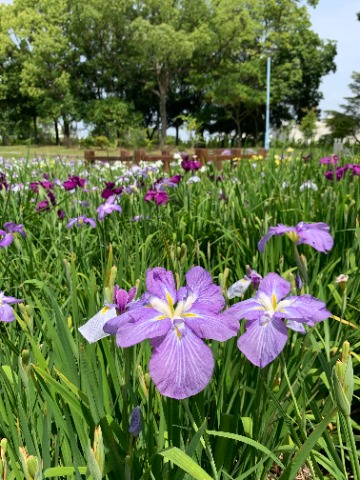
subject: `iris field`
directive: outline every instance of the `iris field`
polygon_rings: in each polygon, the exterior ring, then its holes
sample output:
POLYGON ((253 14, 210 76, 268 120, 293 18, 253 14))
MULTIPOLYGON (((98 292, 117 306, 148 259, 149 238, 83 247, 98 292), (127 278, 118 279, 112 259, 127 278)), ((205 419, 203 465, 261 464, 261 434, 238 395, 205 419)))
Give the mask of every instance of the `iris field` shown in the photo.
POLYGON ((130 167, 119 163, 86 165, 82 161, 63 158, 0 159, 0 331, 0 479, 83 479, 170 480, 313 479, 360 480, 358 443, 360 432, 359 373, 360 251, 360 158, 300 154, 290 151, 281 156, 270 154, 266 160, 257 157, 224 163, 221 172, 196 160, 176 157, 166 177, 159 162, 130 167))

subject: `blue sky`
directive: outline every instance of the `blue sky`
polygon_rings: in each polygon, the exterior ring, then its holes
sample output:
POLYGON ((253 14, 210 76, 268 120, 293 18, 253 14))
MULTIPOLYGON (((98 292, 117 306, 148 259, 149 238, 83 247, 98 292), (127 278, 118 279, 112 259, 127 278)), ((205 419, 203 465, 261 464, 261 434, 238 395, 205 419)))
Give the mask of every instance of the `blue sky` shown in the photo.
POLYGON ((351 73, 354 71, 360 72, 360 23, 357 19, 357 12, 360 12, 360 0, 320 0, 316 9, 309 7, 313 29, 323 39, 331 39, 337 41, 337 55, 335 59, 337 70, 335 74, 330 74, 323 78, 322 84, 320 89, 324 95, 324 99, 320 104, 320 108, 323 112, 326 110, 338 110, 345 96, 352 96, 348 86, 351 81, 351 73))
MULTIPOLYGON (((360 11, 360 0, 319 0, 318 6, 314 9, 312 7, 308 7, 314 31, 319 34, 320 38, 335 40, 337 43, 337 55, 335 59, 337 70, 335 74, 330 74, 323 78, 320 89, 324 95, 324 99, 320 104, 320 108, 323 113, 327 110, 338 110, 345 96, 351 95, 348 85, 351 80, 351 74, 354 70, 360 72, 360 23, 357 19, 356 13, 360 11)), ((11 0, 0 0, 0 3, 11 3, 11 0)))

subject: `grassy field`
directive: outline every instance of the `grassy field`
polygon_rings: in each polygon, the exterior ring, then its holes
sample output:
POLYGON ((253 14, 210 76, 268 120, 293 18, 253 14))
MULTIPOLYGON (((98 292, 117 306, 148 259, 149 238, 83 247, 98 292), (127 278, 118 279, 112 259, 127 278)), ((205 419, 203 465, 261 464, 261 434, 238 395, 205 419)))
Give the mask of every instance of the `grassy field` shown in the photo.
MULTIPOLYGON (((324 172, 336 172, 333 164, 320 164, 316 154, 305 163, 300 154, 288 153, 283 160, 270 153, 266 160, 242 160, 235 166, 226 163, 220 175, 212 166, 186 172, 176 161, 171 168, 172 181, 164 175, 159 165, 146 165, 129 170, 121 165, 96 164, 85 168, 80 161, 40 161, 29 154, 21 160, 1 161, 0 288, 5 296, 0 297, 0 364, 0 476, 9 480, 25 479, 190 480, 294 479, 300 471, 310 479, 331 480, 360 479, 358 444, 360 437, 360 367, 359 346, 360 278, 359 271, 360 239, 360 178, 355 167, 348 167, 338 182, 327 179, 324 172), (233 324, 235 314, 225 313, 236 303, 259 297, 255 284, 232 299, 227 289, 248 274, 247 264, 265 278, 269 273, 280 275, 295 297, 306 303, 313 296, 329 311, 329 318, 313 323, 305 305, 298 306, 299 318, 305 320, 304 332, 292 330, 287 322, 276 309, 280 299, 275 294, 261 303, 270 316, 278 314, 277 326, 286 342, 280 353, 271 333, 251 341, 259 355, 271 345, 272 361, 260 369, 237 344, 254 322, 236 317, 238 331, 232 336, 223 332, 213 318, 217 311, 212 302, 215 296, 224 314, 221 320, 233 324), (195 351, 184 344, 185 358, 175 364, 163 330, 156 337, 149 330, 141 341, 132 337, 143 322, 135 316, 135 304, 125 305, 130 317, 114 334, 90 344, 78 330, 113 300, 114 284, 127 291, 135 286, 144 316, 154 307, 165 311, 150 328, 157 328, 169 316, 176 341, 191 337, 196 344, 195 351), (293 234, 301 222, 326 224, 335 244, 325 252, 293 234), (213 363, 211 376, 194 395, 170 396, 171 380, 180 377, 189 390, 188 379, 207 366, 202 357, 213 363), (200 312, 185 316, 183 300, 189 308, 200 295, 209 321, 190 327, 187 318, 199 318, 200 312), (271 228, 281 223, 293 227, 291 235, 271 236, 261 254, 257 243, 271 228), (211 275, 201 293, 188 271, 199 266, 211 275), (161 300, 154 284, 160 280, 159 268, 168 270, 163 284, 172 294, 161 300), (164 387, 152 368, 164 346, 161 370, 170 384, 164 387), (132 413, 138 406, 141 418, 140 430, 130 430, 132 413), (9 322, 8 296, 23 300, 21 304, 11 303, 15 319, 9 322), (120 189, 106 205, 104 195, 120 189), (301 273, 302 285, 296 282, 296 273, 301 273), (336 281, 340 274, 348 276, 343 282, 336 281)), ((63 154, 56 150, 36 150, 36 156, 63 154)), ((339 165, 356 163, 355 157, 341 158, 339 165)), ((23 156, 21 151, 9 146, 9 150, 23 156)), ((268 320, 260 318, 269 333, 268 320)))

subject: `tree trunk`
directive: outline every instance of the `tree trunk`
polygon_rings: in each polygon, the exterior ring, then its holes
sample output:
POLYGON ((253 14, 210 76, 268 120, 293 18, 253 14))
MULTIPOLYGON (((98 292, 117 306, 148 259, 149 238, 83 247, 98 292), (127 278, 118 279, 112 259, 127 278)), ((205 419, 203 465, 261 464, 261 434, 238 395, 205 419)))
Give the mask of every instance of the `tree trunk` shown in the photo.
POLYGON ((166 102, 167 90, 166 85, 162 84, 160 84, 159 94, 159 105, 161 124, 161 146, 164 146, 166 142, 167 122, 166 102))
POLYGON ((179 144, 179 127, 177 124, 175 127, 176 136, 175 137, 175 145, 178 146, 179 144))
POLYGON ((63 118, 63 132, 64 136, 63 143, 64 146, 69 147, 70 145, 70 122, 63 118))
POLYGON ((34 143, 37 144, 39 143, 38 133, 37 124, 37 119, 36 115, 33 115, 33 120, 34 136, 34 143))
POLYGON ((56 120, 54 120, 55 136, 55 141, 57 146, 59 146, 60 143, 59 136, 58 121, 56 120))

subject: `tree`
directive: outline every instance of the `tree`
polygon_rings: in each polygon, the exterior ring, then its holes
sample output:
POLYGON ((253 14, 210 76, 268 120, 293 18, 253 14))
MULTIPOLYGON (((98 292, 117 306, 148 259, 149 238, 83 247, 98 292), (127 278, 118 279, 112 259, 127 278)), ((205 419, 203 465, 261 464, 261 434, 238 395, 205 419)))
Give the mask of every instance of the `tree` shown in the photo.
POLYGON ((326 120, 326 123, 331 130, 333 137, 343 139, 349 136, 354 138, 360 144, 360 72, 353 72, 351 76, 353 81, 349 84, 349 87, 354 96, 349 97, 345 97, 346 104, 340 105, 344 112, 333 111, 329 111, 329 116, 326 120))

